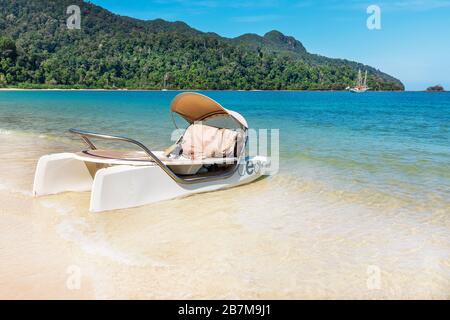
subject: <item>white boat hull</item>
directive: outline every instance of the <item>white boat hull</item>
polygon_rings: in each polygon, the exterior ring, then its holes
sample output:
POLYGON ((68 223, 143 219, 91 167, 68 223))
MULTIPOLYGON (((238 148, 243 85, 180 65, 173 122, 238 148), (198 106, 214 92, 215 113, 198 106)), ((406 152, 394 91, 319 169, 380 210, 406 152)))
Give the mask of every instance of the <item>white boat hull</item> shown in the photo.
POLYGON ((356 88, 352 88, 351 87, 350 92, 357 93, 363 93, 367 91, 369 89, 365 88, 360 89, 356 88))
POLYGON ((63 153, 43 156, 39 160, 36 171, 33 189, 33 195, 39 196, 71 191, 74 192, 91 191, 90 212, 97 212, 134 207, 170 199, 187 196, 192 194, 206 192, 233 187, 251 182, 262 176, 268 164, 267 157, 251 157, 246 159, 232 175, 226 178, 191 184, 182 184, 175 181, 157 165, 140 166, 124 165, 117 165, 104 167, 104 164, 88 163, 78 159, 76 155, 71 153, 63 153))

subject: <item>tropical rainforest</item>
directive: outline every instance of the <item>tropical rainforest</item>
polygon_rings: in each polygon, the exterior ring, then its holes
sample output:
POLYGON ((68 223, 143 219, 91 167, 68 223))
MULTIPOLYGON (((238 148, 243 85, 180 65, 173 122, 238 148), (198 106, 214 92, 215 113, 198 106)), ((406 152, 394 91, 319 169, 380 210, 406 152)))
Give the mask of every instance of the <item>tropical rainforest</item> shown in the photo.
POLYGON ((342 90, 354 84, 359 70, 368 71, 368 86, 375 90, 404 90, 403 84, 398 80, 372 67, 342 59, 333 59, 309 53, 300 41, 274 30, 263 35, 247 34, 234 38, 226 38, 214 33, 199 31, 182 22, 169 22, 161 19, 145 21, 114 14, 89 2, 78 0, 0 0, 0 87, 47 88, 169 89, 278 90, 342 90), (81 29, 70 29, 67 25, 67 9, 71 4, 80 6, 81 29))

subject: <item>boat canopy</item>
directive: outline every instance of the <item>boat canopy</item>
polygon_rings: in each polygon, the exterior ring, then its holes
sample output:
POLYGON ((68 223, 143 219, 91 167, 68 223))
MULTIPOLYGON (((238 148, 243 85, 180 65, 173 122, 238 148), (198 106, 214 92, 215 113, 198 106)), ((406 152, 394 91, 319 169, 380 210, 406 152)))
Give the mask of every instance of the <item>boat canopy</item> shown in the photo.
POLYGON ((233 118, 238 124, 244 128, 248 128, 247 122, 243 116, 236 112, 222 107, 219 103, 208 97, 202 94, 191 92, 184 92, 177 95, 173 100, 171 104, 170 111, 178 114, 191 124, 197 121, 201 121, 216 115, 227 115, 233 118))

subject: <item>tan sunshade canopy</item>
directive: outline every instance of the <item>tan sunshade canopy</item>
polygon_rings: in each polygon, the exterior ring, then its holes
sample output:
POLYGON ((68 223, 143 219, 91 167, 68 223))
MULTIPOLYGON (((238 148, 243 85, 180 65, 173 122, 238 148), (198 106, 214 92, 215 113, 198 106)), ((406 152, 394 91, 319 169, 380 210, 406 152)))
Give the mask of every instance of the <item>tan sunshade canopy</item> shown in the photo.
POLYGON ((173 100, 169 111, 177 113, 190 123, 194 123, 196 121, 201 121, 215 115, 228 115, 235 119, 239 123, 246 128, 248 127, 247 123, 241 115, 233 111, 226 109, 212 99, 202 94, 191 92, 185 92, 177 95, 173 100))

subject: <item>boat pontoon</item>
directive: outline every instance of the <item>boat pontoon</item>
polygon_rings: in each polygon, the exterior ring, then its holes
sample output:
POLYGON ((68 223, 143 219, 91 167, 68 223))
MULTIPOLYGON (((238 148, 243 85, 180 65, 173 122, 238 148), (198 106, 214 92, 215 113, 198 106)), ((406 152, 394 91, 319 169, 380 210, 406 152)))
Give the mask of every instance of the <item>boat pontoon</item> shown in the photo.
POLYGON ((268 163, 266 156, 245 156, 248 126, 246 120, 238 113, 224 108, 218 102, 198 93, 185 92, 176 96, 172 102, 170 110, 185 119, 189 125, 183 135, 170 147, 164 151, 152 151, 143 144, 135 140, 123 137, 100 134, 73 129, 69 132, 80 136, 89 148, 78 153, 61 153, 42 156, 38 161, 33 188, 33 195, 40 196, 70 191, 75 192, 91 191, 90 211, 95 212, 133 207, 203 192, 207 192, 241 185, 251 182, 263 175, 268 163), (139 151, 106 149, 98 149, 91 139, 99 139, 129 143, 140 149, 139 151))

